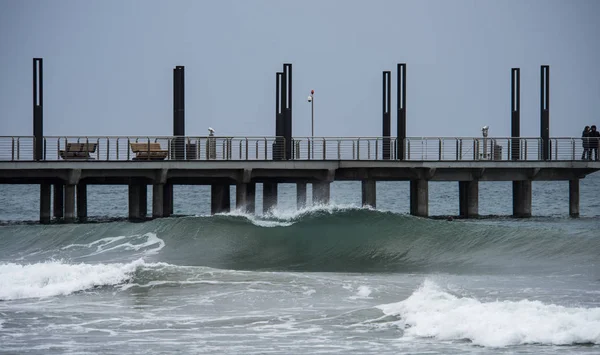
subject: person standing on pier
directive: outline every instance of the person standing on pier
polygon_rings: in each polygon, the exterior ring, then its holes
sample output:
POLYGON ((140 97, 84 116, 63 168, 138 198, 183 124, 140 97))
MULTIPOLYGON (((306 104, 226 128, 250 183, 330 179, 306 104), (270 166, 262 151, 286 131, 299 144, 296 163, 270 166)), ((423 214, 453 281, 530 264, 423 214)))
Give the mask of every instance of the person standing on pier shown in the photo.
POLYGON ((585 126, 585 127, 582 133, 582 143, 583 149, 582 160, 590 160, 591 158, 591 154, 589 142, 590 130, 590 126, 585 126))
POLYGON ((596 161, 600 160, 598 154, 598 148, 600 144, 600 132, 598 132, 595 125, 592 125, 591 128, 589 135, 589 146, 590 150, 589 155, 590 153, 590 159, 592 159, 592 153, 594 153, 594 158, 596 161))

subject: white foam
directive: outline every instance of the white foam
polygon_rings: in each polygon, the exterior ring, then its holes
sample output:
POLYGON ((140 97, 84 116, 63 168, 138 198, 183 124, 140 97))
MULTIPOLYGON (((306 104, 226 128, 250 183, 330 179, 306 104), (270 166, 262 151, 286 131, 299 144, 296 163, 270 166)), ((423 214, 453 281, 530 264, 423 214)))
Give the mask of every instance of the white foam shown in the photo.
POLYGON ((103 238, 87 244, 72 244, 64 247, 61 249, 81 248, 86 249, 95 247, 95 251, 89 254, 85 255, 85 257, 92 256, 120 249, 131 251, 138 251, 142 250, 144 256, 156 254, 165 247, 165 242, 154 233, 147 233, 140 235, 111 237, 103 238), (146 248, 153 246, 155 247, 146 249, 146 248))
POLYGON ((145 265, 144 261, 140 259, 124 265, 120 263, 110 264, 69 264, 62 261, 51 261, 33 264, 0 263, 0 300, 10 300, 26 298, 38 298, 65 295, 99 286, 110 285, 116 285, 129 279, 138 267, 145 265))
POLYGON ((442 340, 462 340, 467 339, 478 345, 489 347, 503 347, 511 345, 528 344, 563 345, 587 343, 600 344, 600 308, 566 307, 529 300, 484 302, 468 297, 457 297, 446 292, 431 281, 427 281, 406 300, 396 303, 378 306, 387 315, 400 315, 399 325, 405 327, 405 336, 422 337, 430 337, 442 340))
POLYGON ((366 209, 372 210, 371 206, 361 207, 351 204, 323 204, 310 206, 300 209, 281 209, 275 208, 270 210, 265 214, 261 216, 247 213, 245 211, 237 209, 230 212, 220 214, 218 215, 243 217, 247 219, 255 225, 262 227, 284 227, 293 225, 297 220, 304 216, 317 212, 325 212, 331 214, 339 212, 351 210, 366 209))

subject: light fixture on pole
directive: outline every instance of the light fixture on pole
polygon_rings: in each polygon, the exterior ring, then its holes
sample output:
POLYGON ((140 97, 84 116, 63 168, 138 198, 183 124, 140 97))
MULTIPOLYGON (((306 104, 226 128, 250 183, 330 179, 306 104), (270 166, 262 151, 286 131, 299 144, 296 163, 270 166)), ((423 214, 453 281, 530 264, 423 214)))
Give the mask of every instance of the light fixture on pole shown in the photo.
MULTIPOLYGON (((314 137, 314 90, 311 90, 311 93, 308 97, 308 101, 311 105, 311 145, 313 145, 314 137)), ((314 157, 314 149, 312 149, 311 155, 313 159, 314 157)))

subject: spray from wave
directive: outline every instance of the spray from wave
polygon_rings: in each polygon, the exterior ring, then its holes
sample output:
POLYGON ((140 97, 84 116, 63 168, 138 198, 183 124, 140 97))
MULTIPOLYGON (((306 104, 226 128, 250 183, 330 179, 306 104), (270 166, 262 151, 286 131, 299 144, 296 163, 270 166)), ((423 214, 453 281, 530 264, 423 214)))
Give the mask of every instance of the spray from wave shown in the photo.
POLYGON ((405 301, 377 306, 387 316, 396 316, 401 318, 393 323, 404 330, 404 337, 434 338, 440 340, 470 341, 474 344, 487 347, 502 347, 526 344, 559 345, 586 344, 600 344, 600 308, 565 307, 531 300, 482 302, 474 298, 456 296, 444 290, 432 281, 427 280, 405 301))

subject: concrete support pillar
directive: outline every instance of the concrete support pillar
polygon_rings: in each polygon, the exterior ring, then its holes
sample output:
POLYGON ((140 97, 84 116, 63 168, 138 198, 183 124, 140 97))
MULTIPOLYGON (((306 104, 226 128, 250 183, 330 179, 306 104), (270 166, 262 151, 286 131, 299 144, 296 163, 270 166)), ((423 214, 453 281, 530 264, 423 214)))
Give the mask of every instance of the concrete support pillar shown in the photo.
POLYGON ((237 183, 236 186, 236 209, 241 211, 243 212, 247 212, 247 188, 249 184, 245 183, 237 183))
POLYGON ((139 215, 140 219, 145 220, 147 217, 148 208, 147 205, 147 192, 148 194, 147 188, 147 184, 143 183, 145 184, 140 184, 140 192, 139 196, 140 200, 139 207, 139 215))
POLYGON ((362 180, 362 206, 369 206, 376 209, 376 180, 362 180))
POLYGON ((163 205, 162 209, 163 213, 163 217, 168 217, 172 215, 173 213, 173 185, 171 184, 165 184, 163 188, 163 205))
POLYGON ((246 193, 247 191, 246 200, 246 209, 247 213, 251 214, 255 214, 256 189, 256 184, 254 183, 248 183, 246 187, 246 193))
POLYGON ((525 180, 523 181, 513 181, 513 217, 522 218, 527 218, 531 217, 532 195, 532 182, 529 180, 525 180))
POLYGON ((459 215, 463 217, 470 218, 479 216, 478 209, 478 181, 459 181, 459 215))
POLYGON ((40 224, 47 224, 50 222, 51 212, 50 208, 51 208, 51 184, 40 184, 40 224))
POLYGON ((307 183, 305 182, 298 182, 297 184, 296 182, 297 202, 297 208, 298 210, 302 209, 306 207, 307 197, 307 183))
POLYGON ((59 219, 64 217, 64 185, 62 184, 54 184, 53 199, 53 212, 54 218, 55 218, 59 219))
POLYGON ((312 184, 313 188, 313 205, 324 205, 329 204, 330 200, 330 181, 319 181, 312 184))
POLYGON ((270 212, 268 211, 277 207, 278 193, 278 187, 277 183, 263 183, 263 214, 270 212))
POLYGON ((428 180, 418 179, 420 180, 410 180, 410 214, 415 216, 426 217, 428 216, 428 180))
POLYGON ((580 204, 579 181, 579 179, 573 179, 569 181, 569 212, 570 216, 575 218, 579 217, 580 211, 579 204, 580 204))
POLYGON ((87 185, 80 183, 77 186, 77 216, 79 222, 87 222, 87 185))
POLYGON ((138 184, 129 184, 128 198, 129 220, 135 221, 140 219, 140 202, 141 186, 138 184))
POLYGON ((165 184, 153 184, 152 205, 152 218, 159 218, 163 217, 164 199, 164 194, 165 184))
POLYGON ((212 184, 211 187, 211 214, 221 213, 225 213, 230 212, 230 189, 228 184, 212 184))
POLYGON ((67 184, 64 189, 65 195, 65 210, 64 221, 67 223, 71 223, 75 222, 75 193, 76 185, 71 185, 67 184))

